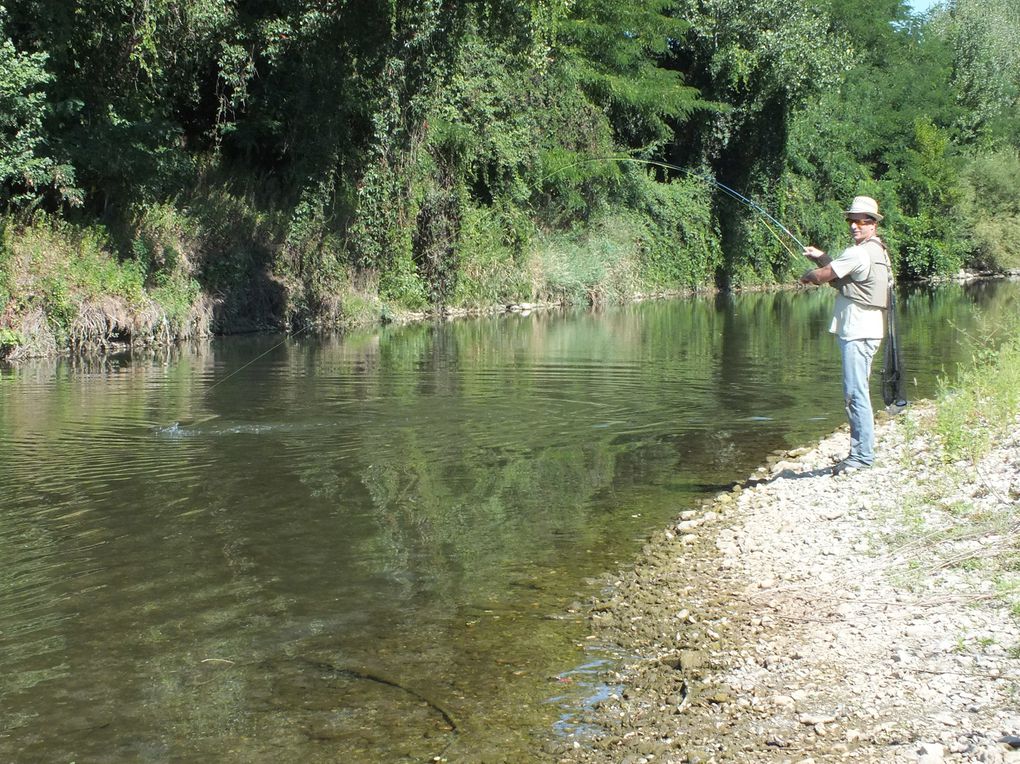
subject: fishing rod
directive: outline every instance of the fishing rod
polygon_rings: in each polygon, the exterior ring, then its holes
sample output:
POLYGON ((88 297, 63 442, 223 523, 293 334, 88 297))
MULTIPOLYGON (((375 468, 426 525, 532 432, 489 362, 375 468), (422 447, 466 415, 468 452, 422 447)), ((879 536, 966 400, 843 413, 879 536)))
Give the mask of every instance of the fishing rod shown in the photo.
MULTIPOLYGON (((908 403, 904 387, 904 370, 901 358, 895 317, 896 307, 894 289, 889 285, 889 303, 886 322, 886 338, 882 378, 882 394, 885 404, 893 411, 902 410, 908 403)), ((604 157, 578 161, 558 169, 562 170, 581 164, 600 161, 627 161, 675 170, 712 184, 732 198, 742 203, 762 216, 762 222, 790 254, 794 254, 769 223, 773 224, 803 250, 807 248, 792 232, 759 203, 712 177, 672 164, 655 160, 647 160, 630 157, 604 157)), ((828 264, 832 259, 826 256, 815 262, 815 266, 828 264)))
MULTIPOLYGON (((730 197, 740 202, 761 215, 789 237, 803 251, 806 247, 795 234, 759 203, 712 177, 677 165, 656 160, 650 160, 627 157, 609 156, 611 157, 599 157, 577 161, 559 168, 556 173, 581 164, 604 161, 630 162, 654 166, 681 172, 714 185, 730 197)), ((791 251, 766 221, 766 227, 773 233, 788 252, 791 251)))

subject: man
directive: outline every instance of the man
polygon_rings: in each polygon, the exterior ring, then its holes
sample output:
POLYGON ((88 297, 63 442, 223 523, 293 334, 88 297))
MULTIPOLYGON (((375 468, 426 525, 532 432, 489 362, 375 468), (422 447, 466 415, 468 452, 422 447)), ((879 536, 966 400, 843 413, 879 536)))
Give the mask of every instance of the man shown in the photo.
POLYGON ((806 247, 803 254, 820 266, 804 273, 799 282, 805 284, 829 284, 838 290, 830 332, 837 336, 842 360, 844 398, 850 427, 851 445, 849 456, 833 467, 833 476, 871 466, 874 460, 874 420, 869 387, 872 362, 884 333, 885 312, 888 307, 891 267, 885 245, 877 235, 877 225, 883 216, 879 214, 877 202, 872 197, 856 196, 845 214, 854 243, 833 260, 813 246, 806 247))

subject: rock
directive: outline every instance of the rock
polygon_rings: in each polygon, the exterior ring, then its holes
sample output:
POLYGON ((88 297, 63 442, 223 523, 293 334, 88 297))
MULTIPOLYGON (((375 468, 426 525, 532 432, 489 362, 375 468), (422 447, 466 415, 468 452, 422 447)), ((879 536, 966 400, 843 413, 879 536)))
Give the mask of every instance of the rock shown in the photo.
POLYGON ((803 713, 798 718, 799 723, 808 726, 814 726, 832 723, 836 721, 836 717, 830 714, 819 714, 803 713))
POLYGON ((707 660, 707 655, 703 651, 697 650, 682 650, 679 655, 676 667, 685 672, 692 672, 703 666, 707 660))
POLYGON ((772 705, 780 708, 793 709, 796 707, 796 701, 791 697, 787 695, 776 695, 771 698, 772 705))
POLYGON ((918 764, 940 764, 944 761, 945 755, 945 749, 943 745, 936 743, 922 743, 917 750, 918 758, 917 760, 918 764))
POLYGON ((655 757, 659 756, 665 752, 667 748, 663 743, 655 740, 642 740, 638 747, 638 752, 644 756, 651 756, 655 757))

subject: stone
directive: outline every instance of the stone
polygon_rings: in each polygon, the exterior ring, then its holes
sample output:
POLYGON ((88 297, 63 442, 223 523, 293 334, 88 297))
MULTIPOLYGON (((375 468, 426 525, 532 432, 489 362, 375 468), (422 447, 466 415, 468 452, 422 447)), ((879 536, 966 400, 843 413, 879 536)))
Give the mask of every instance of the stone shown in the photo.
POLYGON ((802 724, 809 726, 814 726, 836 722, 836 717, 830 714, 823 714, 803 713, 798 717, 798 721, 802 724))
POLYGON ((936 743, 930 743, 926 742, 919 745, 916 751, 919 757, 926 757, 924 756, 936 757, 940 760, 944 758, 945 754, 945 748, 942 744, 936 743))
POLYGON ((787 695, 776 695, 771 698, 772 705, 780 708, 793 709, 796 707, 796 701, 791 697, 787 695))

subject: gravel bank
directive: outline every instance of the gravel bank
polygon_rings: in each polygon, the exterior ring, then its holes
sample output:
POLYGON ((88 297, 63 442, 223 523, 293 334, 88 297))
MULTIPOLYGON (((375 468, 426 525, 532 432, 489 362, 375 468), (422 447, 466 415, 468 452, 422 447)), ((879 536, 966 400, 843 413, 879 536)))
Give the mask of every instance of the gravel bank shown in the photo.
POLYGON ((834 478, 827 469, 848 451, 849 436, 841 430, 814 447, 783 454, 740 486, 681 518, 647 545, 635 569, 614 580, 589 612, 592 645, 610 645, 632 657, 624 670, 606 679, 618 690, 591 712, 591 721, 601 732, 593 738, 551 746, 555 759, 569 764, 667 762, 1020 762, 1020 629, 1009 605, 1020 597, 1002 591, 1020 584, 1020 543, 1017 539, 1020 486, 1020 419, 1007 440, 978 464, 945 465, 919 423, 932 412, 924 405, 878 425, 878 460, 875 468, 834 478))

